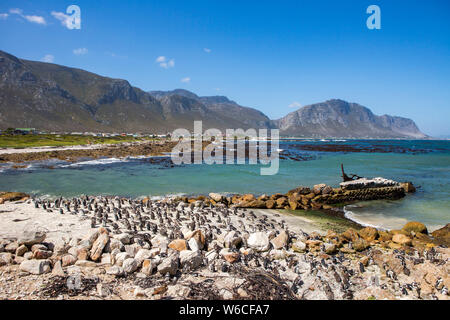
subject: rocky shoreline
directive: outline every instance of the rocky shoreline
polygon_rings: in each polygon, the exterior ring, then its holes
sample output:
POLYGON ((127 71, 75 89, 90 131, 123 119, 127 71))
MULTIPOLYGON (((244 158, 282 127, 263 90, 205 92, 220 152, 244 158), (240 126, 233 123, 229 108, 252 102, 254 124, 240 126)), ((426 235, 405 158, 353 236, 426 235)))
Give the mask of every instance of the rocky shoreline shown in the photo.
POLYGON ((297 218, 272 209, 246 208, 213 194, 200 200, 174 198, 158 200, 111 197, 89 197, 49 200, 28 198, 23 194, 9 194, 9 201, 0 206, 0 216, 6 229, 0 241, 0 298, 5 299, 438 299, 447 300, 450 283, 448 259, 450 255, 450 224, 430 234, 423 224, 411 221, 400 230, 383 231, 372 228, 350 228, 342 232, 308 229, 296 223, 297 218))

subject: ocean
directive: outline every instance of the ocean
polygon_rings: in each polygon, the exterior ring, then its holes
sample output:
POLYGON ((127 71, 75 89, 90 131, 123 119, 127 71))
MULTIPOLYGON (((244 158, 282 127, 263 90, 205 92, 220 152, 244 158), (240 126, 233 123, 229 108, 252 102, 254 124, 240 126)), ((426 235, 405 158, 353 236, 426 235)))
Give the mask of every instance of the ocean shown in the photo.
POLYGON ((74 164, 55 160, 27 164, 26 168, 12 169, 10 164, 0 164, 0 190, 19 191, 45 197, 72 197, 85 194, 92 195, 118 195, 128 197, 207 194, 213 192, 228 194, 233 193, 273 194, 278 192, 283 193, 300 185, 309 186, 320 183, 325 183, 337 188, 341 180, 340 164, 344 164, 346 173, 352 173, 366 177, 383 177, 399 181, 411 181, 417 188, 417 192, 397 201, 378 201, 362 202, 345 207, 346 216, 364 225, 370 225, 387 229, 399 228, 409 221, 420 221, 427 225, 430 230, 436 229, 450 222, 450 141, 425 140, 282 140, 279 147, 283 151, 278 174, 270 176, 260 176, 260 165, 206 165, 208 164, 171 166, 165 160, 149 162, 147 158, 107 159, 85 159, 74 164))

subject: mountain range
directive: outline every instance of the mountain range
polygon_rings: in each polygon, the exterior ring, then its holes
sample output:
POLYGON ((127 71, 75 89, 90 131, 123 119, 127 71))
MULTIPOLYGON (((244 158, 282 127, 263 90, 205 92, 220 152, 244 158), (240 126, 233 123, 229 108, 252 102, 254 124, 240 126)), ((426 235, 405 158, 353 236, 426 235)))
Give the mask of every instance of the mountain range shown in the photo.
POLYGON ((357 104, 335 99, 303 107, 278 120, 272 120, 256 109, 242 106, 224 96, 214 96, 202 97, 181 88, 171 91, 145 91, 133 86, 126 80, 104 77, 84 70, 48 63, 20 59, 0 50, 0 128, 15 127, 30 127, 42 130, 65 132, 93 131, 98 132, 127 132, 160 133, 170 132, 177 128, 192 130, 194 120, 203 120, 203 128, 233 129, 264 128, 279 128, 281 135, 304 137, 386 138, 426 138, 413 121, 405 118, 386 115, 380 116, 375 115, 367 108, 357 104))

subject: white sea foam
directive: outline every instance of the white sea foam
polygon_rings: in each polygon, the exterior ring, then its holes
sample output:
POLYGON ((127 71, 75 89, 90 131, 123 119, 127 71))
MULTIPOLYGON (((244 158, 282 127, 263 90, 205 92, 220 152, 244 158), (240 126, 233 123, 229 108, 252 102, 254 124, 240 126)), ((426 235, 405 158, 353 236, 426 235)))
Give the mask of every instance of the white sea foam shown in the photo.
POLYGON ((358 208, 358 205, 348 205, 343 207, 345 217, 351 220, 364 226, 372 227, 383 230, 400 229, 409 221, 404 218, 389 216, 387 216, 381 213, 372 213, 369 211, 362 213, 356 213, 350 210, 352 208, 358 208))
POLYGON ((62 165, 60 166, 61 168, 70 167, 75 167, 89 165, 104 165, 114 163, 123 162, 127 162, 131 159, 127 158, 120 158, 122 159, 114 158, 107 158, 105 159, 99 159, 84 161, 79 162, 71 164, 66 165, 62 165))

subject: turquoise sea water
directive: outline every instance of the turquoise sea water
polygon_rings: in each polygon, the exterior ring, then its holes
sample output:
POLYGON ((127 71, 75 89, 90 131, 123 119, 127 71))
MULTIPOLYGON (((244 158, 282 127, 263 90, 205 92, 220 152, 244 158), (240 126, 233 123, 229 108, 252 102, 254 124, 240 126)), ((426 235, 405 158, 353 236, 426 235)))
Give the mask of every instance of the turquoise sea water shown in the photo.
POLYGON ((280 148, 308 159, 308 161, 280 160, 279 174, 271 176, 260 176, 260 165, 185 165, 168 168, 163 165, 151 164, 142 159, 127 159, 123 161, 117 159, 89 160, 74 164, 50 161, 55 169, 44 168, 41 163, 30 164, 28 168, 15 170, 9 168, 8 164, 0 166, 0 190, 20 191, 42 196, 77 196, 82 194, 97 195, 118 195, 134 197, 145 196, 162 196, 172 194, 208 194, 208 192, 270 194, 278 192, 282 193, 300 185, 311 186, 322 182, 337 187, 341 181, 340 163, 344 164, 346 172, 368 177, 383 177, 400 181, 411 181, 418 187, 417 192, 397 201, 377 201, 362 203, 346 207, 347 215, 351 218, 362 223, 387 228, 396 228, 411 220, 421 221, 433 229, 450 222, 450 141, 397 141, 351 140, 353 141, 287 141, 280 143, 280 148), (314 146, 329 145, 348 146, 364 152, 323 152, 299 150, 298 147, 305 144, 314 146), (390 151, 385 154, 379 151, 390 151))

